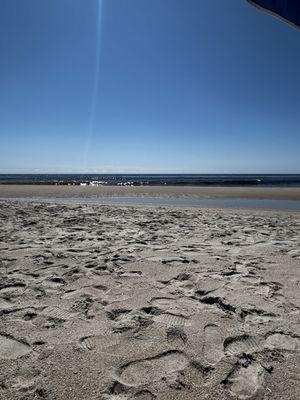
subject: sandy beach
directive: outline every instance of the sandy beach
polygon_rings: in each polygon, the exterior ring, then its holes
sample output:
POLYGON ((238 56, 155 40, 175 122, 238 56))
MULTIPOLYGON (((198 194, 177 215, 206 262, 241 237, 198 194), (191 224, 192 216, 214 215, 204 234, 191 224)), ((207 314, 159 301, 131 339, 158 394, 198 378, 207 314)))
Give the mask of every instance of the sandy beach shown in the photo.
POLYGON ((196 208, 113 206, 86 204, 46 204, 5 200, 0 202, 1 239, 0 246, 0 398, 4 400, 48 399, 52 400, 199 399, 298 399, 300 390, 300 283, 299 213, 270 211, 211 209, 196 208))

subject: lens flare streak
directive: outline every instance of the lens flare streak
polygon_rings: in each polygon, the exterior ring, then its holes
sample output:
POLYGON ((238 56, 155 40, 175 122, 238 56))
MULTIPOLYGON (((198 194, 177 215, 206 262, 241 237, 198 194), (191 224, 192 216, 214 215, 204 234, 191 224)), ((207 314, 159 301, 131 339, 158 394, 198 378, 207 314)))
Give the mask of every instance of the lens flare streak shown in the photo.
POLYGON ((95 67, 93 87, 91 99, 91 104, 87 134, 84 152, 83 159, 83 169, 86 170, 88 165, 88 159, 90 151, 91 144, 94 132, 95 121, 96 117, 96 110, 99 92, 100 69, 101 47, 101 37, 102 15, 102 10, 103 6, 102 1, 104 0, 97 0, 97 11, 96 34, 96 44, 95 63, 95 67))

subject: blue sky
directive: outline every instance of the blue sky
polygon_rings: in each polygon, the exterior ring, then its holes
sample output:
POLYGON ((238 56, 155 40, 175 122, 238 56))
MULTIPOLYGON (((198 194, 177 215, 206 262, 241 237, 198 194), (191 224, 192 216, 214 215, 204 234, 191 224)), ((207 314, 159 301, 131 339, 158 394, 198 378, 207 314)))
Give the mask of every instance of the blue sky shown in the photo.
POLYGON ((27 0, 0 0, 0 173, 17 172, 138 172, 258 173, 299 173, 300 125, 300 32, 253 8, 243 0, 27 0))

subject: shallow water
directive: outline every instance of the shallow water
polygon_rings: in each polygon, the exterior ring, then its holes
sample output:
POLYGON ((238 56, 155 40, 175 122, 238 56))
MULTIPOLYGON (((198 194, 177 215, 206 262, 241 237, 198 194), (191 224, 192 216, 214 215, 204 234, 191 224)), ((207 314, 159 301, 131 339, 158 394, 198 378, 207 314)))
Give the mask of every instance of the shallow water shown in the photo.
POLYGON ((98 197, 94 196, 84 197, 66 197, 68 196, 60 197, 47 197, 42 197, 21 198, 15 199, 10 198, 10 200, 37 201, 48 201, 52 202, 57 201, 61 202, 82 203, 118 204, 135 205, 156 205, 169 206, 167 205, 184 206, 214 207, 221 208, 243 208, 266 209, 289 210, 300 211, 300 200, 286 200, 252 199, 201 199, 179 198, 138 197, 98 197))

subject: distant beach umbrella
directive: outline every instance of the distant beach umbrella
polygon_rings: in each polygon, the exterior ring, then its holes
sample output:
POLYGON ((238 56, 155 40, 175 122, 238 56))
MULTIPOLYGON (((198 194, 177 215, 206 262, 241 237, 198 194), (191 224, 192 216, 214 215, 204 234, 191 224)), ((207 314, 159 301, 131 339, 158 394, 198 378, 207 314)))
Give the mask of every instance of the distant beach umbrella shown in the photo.
POLYGON ((256 7, 279 18, 290 25, 299 29, 300 27, 300 0, 246 0, 251 4, 256 7))

